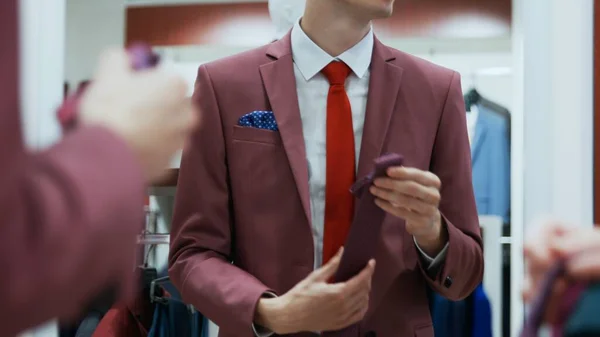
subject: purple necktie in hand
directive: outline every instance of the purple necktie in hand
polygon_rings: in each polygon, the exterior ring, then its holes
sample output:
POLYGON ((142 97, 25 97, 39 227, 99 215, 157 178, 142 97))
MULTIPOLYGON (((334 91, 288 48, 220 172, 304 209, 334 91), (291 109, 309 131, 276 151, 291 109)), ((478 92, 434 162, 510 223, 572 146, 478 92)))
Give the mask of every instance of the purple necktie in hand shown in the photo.
MULTIPOLYGON (((87 85, 85 85, 80 87, 74 95, 67 97, 59 109, 57 115, 64 133, 76 127, 79 102, 81 96, 84 92, 87 85)), ((149 69, 155 67, 159 61, 159 56, 153 52, 150 46, 139 43, 133 45, 127 49, 131 63, 131 68, 135 70, 149 69)))
MULTIPOLYGON (((344 247, 344 253, 338 269, 334 278, 334 282, 343 282, 349 280, 365 268, 369 260, 374 257, 380 241, 380 235, 381 229, 386 212, 375 204, 375 196, 368 191, 376 178, 387 176, 387 170, 389 167, 400 166, 403 164, 403 156, 396 154, 388 154, 377 158, 374 162, 374 170, 368 175, 359 180, 352 186, 351 191, 358 199, 356 211, 354 219, 344 247)), ((342 330, 330 332, 324 332, 322 336, 337 337, 358 337, 360 334, 360 325, 357 323, 342 330)))

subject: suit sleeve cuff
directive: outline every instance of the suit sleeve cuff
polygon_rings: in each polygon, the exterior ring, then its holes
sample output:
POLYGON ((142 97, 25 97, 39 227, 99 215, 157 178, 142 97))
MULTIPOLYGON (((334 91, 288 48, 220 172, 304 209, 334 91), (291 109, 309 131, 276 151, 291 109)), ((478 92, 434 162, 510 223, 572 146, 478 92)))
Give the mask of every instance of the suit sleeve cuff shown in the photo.
POLYGON ((449 243, 447 243, 442 250, 438 253, 436 257, 432 258, 422 250, 415 238, 413 238, 415 245, 419 252, 422 261, 424 266, 425 266, 428 273, 432 271, 437 270, 444 262, 446 258, 448 249, 449 247, 449 243))
MULTIPOLYGON (((273 332, 263 327, 256 324, 252 324, 252 328, 254 333, 256 337, 268 337, 274 334, 273 332)), ((278 296, 274 292, 270 292, 265 292, 262 297, 269 297, 274 298, 278 296)))

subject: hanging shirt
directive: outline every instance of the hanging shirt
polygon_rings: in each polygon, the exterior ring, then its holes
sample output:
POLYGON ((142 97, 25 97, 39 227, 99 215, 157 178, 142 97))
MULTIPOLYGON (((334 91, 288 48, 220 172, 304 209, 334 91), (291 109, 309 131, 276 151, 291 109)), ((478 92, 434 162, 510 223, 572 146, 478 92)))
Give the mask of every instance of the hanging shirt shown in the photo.
POLYGON ((466 112, 467 128, 470 145, 472 142, 475 136, 476 128, 477 121, 479 113, 478 107, 475 105, 473 105, 470 110, 466 112))

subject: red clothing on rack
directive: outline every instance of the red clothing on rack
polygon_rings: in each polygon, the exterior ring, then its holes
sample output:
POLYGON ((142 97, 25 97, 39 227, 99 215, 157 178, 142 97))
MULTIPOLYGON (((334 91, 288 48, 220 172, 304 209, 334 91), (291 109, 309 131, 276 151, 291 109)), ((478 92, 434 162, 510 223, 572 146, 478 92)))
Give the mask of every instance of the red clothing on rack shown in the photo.
POLYGON ((146 337, 151 327, 154 310, 154 305, 150 301, 148 294, 140 294, 136 300, 130 305, 126 305, 122 304, 111 309, 102 319, 92 337, 146 337))

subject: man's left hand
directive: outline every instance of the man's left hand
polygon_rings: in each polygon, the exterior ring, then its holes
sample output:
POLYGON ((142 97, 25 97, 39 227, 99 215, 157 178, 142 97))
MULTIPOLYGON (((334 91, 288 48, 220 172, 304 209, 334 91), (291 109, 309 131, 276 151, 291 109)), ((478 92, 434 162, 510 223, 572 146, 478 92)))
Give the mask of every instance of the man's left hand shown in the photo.
POLYGON ((441 181, 435 174, 414 168, 402 167, 392 167, 387 171, 388 177, 376 179, 370 190, 372 194, 376 196, 376 204, 388 213, 406 220, 406 230, 414 236, 421 249, 430 256, 436 256, 443 248, 447 241, 447 234, 442 225, 441 215, 439 211, 441 181))

